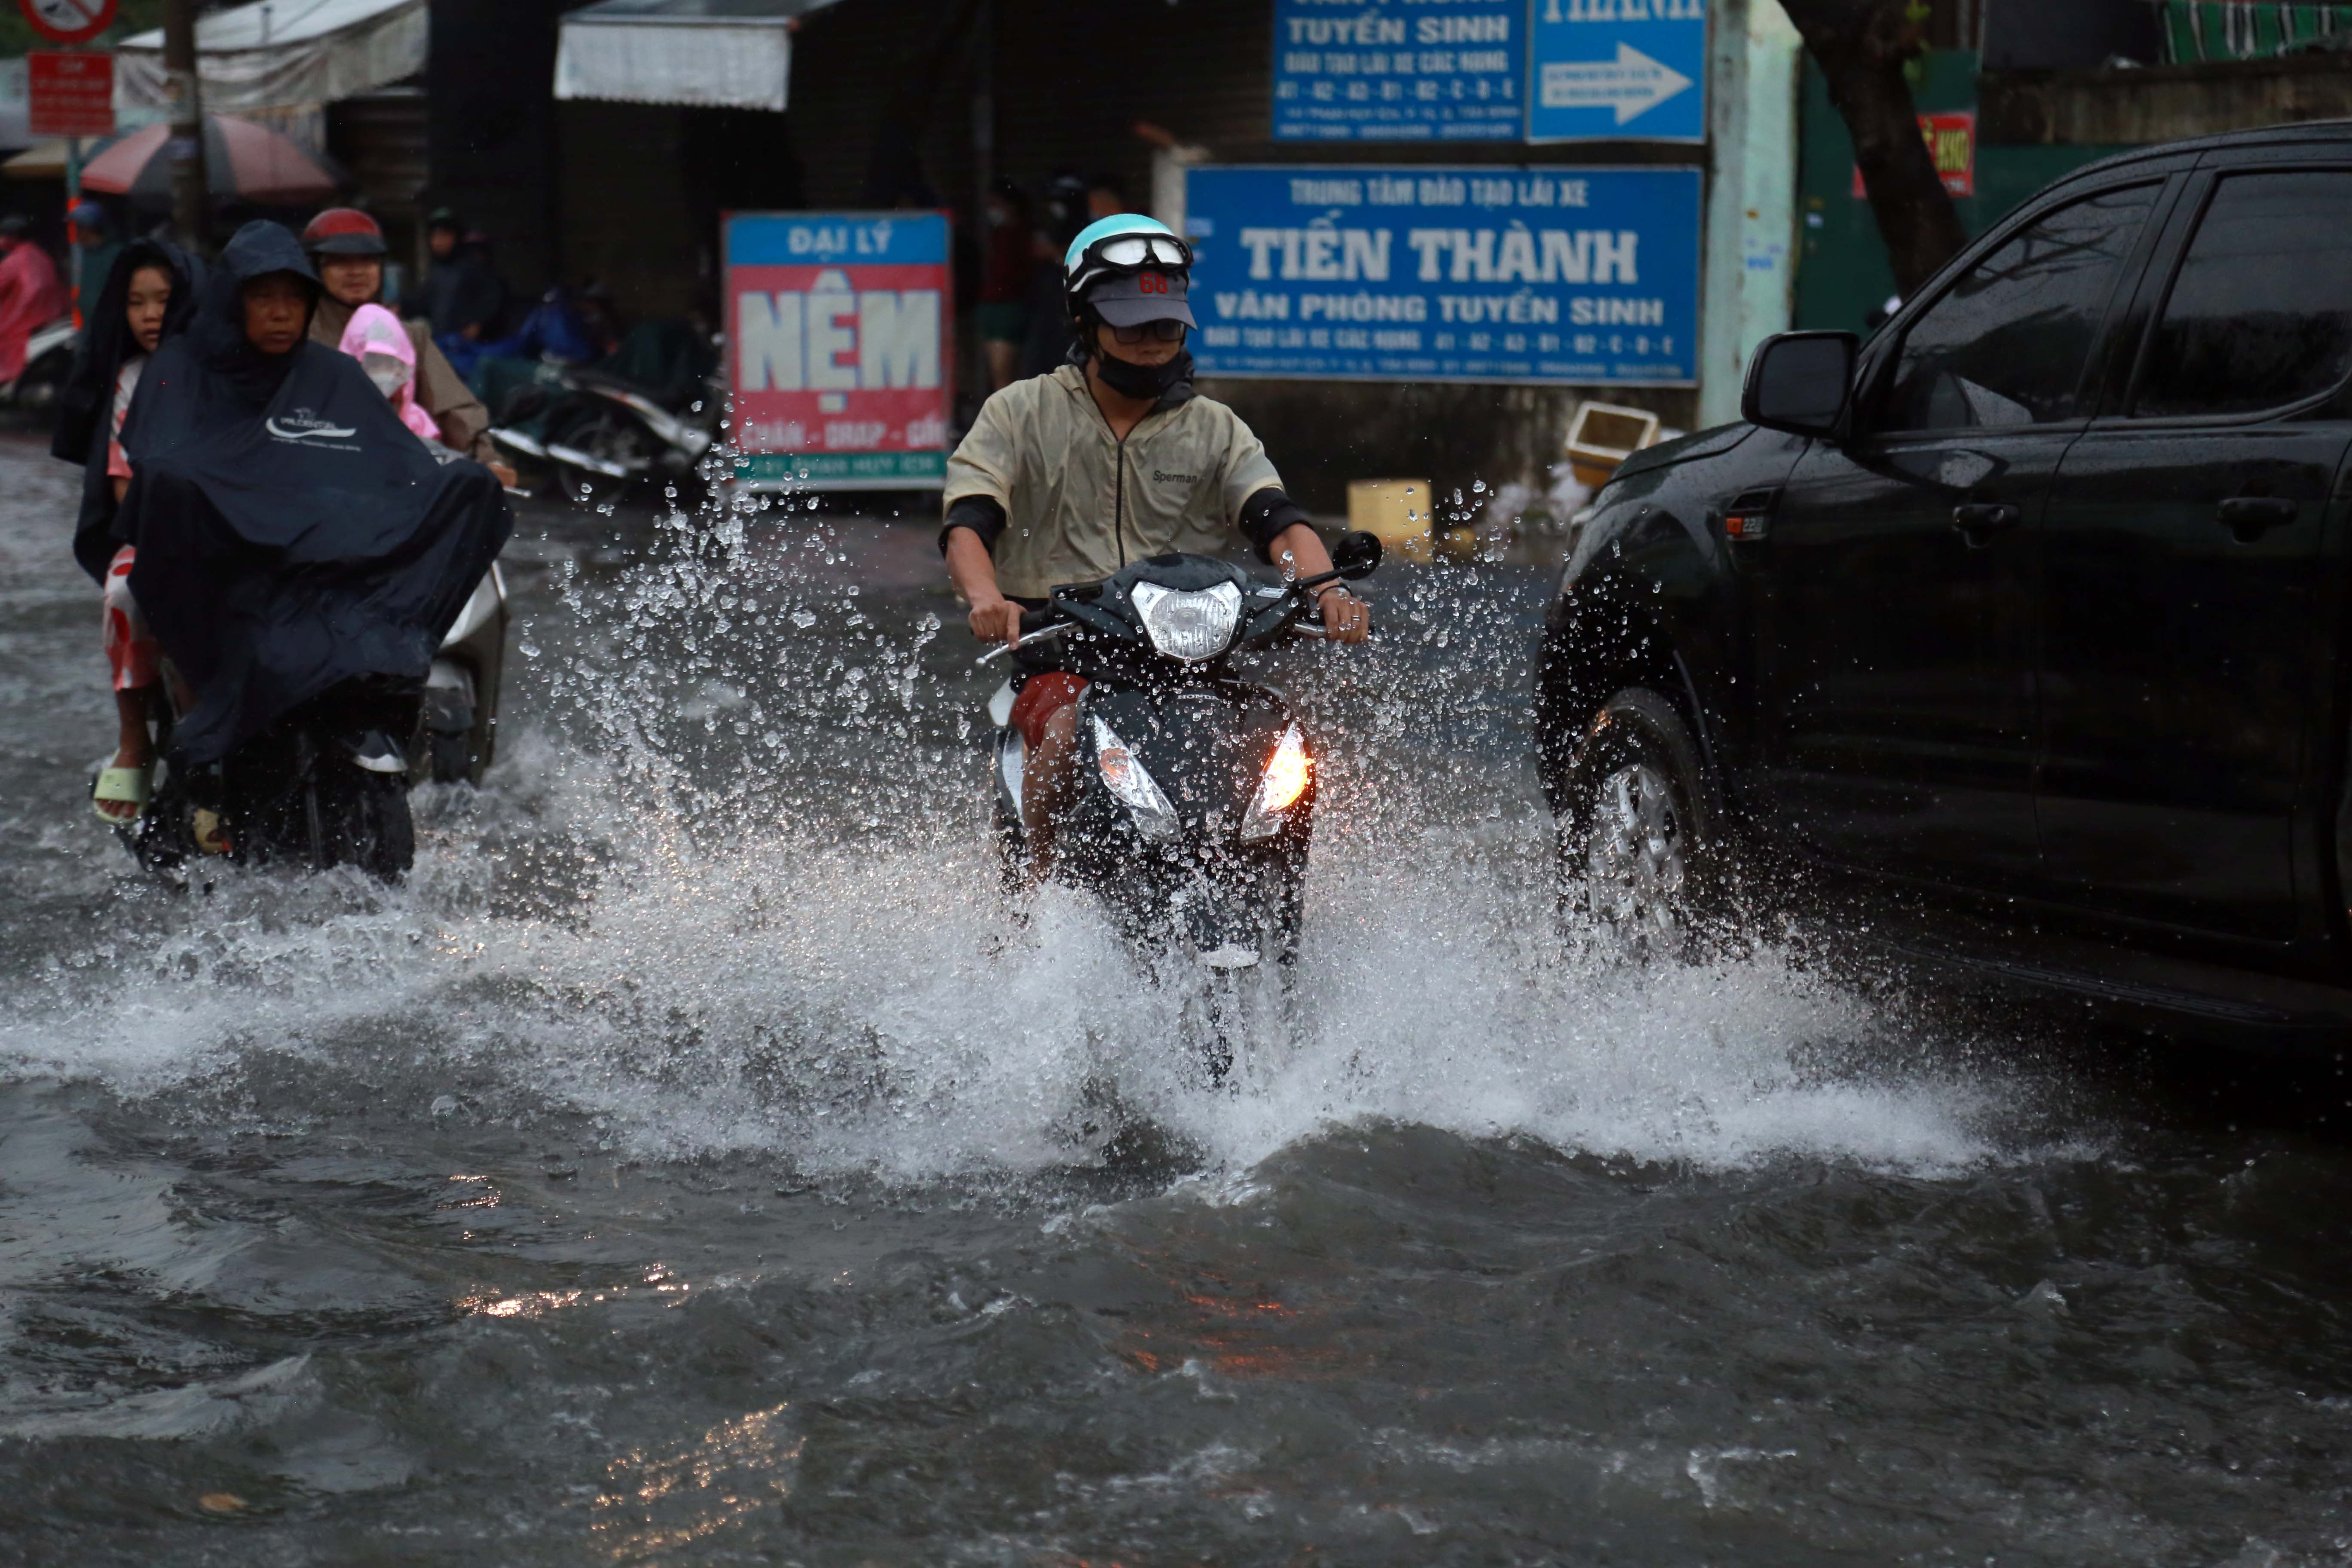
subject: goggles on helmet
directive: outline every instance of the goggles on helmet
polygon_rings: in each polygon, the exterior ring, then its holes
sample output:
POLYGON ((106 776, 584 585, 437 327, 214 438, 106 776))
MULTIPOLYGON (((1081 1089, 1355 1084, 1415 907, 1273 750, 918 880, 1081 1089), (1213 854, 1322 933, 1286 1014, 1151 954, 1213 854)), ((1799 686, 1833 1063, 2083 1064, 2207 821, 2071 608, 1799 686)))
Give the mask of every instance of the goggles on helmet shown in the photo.
POLYGON ((1082 270, 1088 263, 1121 269, 1150 268, 1188 270, 1192 263, 1192 253, 1185 242, 1172 235, 1132 234, 1109 237, 1089 247, 1081 262, 1082 270))

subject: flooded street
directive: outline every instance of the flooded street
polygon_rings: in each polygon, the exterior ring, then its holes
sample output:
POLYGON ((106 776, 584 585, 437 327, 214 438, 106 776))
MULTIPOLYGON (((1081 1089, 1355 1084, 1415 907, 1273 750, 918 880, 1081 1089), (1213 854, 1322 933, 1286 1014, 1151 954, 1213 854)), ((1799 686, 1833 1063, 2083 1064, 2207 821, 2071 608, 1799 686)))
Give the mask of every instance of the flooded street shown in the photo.
POLYGON ((2294 1126, 2044 1026, 1959 1022, 1889 990, 1858 994, 1777 944, 1724 966, 1639 973, 1562 951, 1550 913, 1549 826, 1528 760, 1525 675, 1552 572, 1539 564, 1386 568, 1371 581, 1383 641, 1282 654, 1281 672, 1327 746, 1291 1040, 1246 1063, 1239 1090, 1203 1088, 1176 1043, 1179 1005, 1141 980, 1096 911, 1057 892, 1012 920, 984 838, 983 675, 940 574, 930 523, 771 510, 728 524, 526 505, 505 562, 517 613, 498 760, 484 787, 419 790, 417 870, 405 885, 241 869, 184 895, 139 875, 83 798, 111 731, 94 590, 65 548, 78 475, 12 437, 0 456, 0 1557, 33 1564, 586 1563, 2337 1563, 2352 1561, 2352 1167, 2332 1121, 2294 1126))

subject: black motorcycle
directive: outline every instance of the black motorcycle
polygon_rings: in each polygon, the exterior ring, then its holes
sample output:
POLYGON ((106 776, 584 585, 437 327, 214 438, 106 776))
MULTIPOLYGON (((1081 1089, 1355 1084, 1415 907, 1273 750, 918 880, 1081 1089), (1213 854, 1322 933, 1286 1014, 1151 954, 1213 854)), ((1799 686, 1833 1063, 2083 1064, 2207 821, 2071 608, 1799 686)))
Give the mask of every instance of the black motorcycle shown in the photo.
MULTIPOLYGON (((116 830, 140 863, 176 882, 207 857, 257 864, 299 864, 320 870, 349 863, 384 881, 397 880, 413 864, 415 837, 408 792, 415 782, 478 784, 493 755, 509 609, 503 576, 493 563, 447 632, 423 683, 382 677, 344 682, 294 710, 224 760, 182 778, 162 764, 154 794, 139 821, 116 830)), ((178 714, 165 695, 174 682, 160 685, 150 721, 156 755, 167 754, 178 714)))
MULTIPOLYGON (((1280 1005, 1299 939, 1302 892, 1316 794, 1316 758, 1282 693, 1234 674, 1235 655, 1323 634, 1312 591, 1335 578, 1361 579, 1378 567, 1381 547, 1371 534, 1350 533, 1337 543, 1333 573, 1279 584, 1262 584, 1228 562, 1188 553, 1147 557, 1097 584, 1055 587, 1046 606, 1023 616, 1023 643, 1060 638, 1056 662, 1089 682, 1077 705, 1076 792, 1056 831, 1056 876, 1097 896, 1134 952, 1156 977, 1198 983, 1201 994, 1187 1001, 1210 1079, 1223 1079, 1261 1007, 1280 1005)), ((1025 741, 1009 721, 1016 691, 1010 680, 992 698, 994 835, 1009 885, 1020 883, 1028 857, 1021 809, 1025 741)))
POLYGON ((510 398, 488 436, 507 455, 550 468, 567 499, 597 501, 615 498, 644 480, 689 481, 717 444, 719 420, 727 403, 724 385, 709 376, 666 397, 658 392, 595 368, 549 363, 537 368, 533 382, 510 398))
MULTIPOLYGON (((247 864, 292 863, 320 870, 349 863, 384 881, 395 881, 411 868, 415 837, 407 796, 409 762, 400 739, 418 732, 425 694, 423 682, 378 677, 343 682, 289 712, 222 761, 181 773, 164 766, 152 800, 136 824, 117 829, 141 864, 177 882, 208 858, 247 864)), ((168 702, 159 702, 154 722, 158 752, 168 751, 174 717, 168 702)))

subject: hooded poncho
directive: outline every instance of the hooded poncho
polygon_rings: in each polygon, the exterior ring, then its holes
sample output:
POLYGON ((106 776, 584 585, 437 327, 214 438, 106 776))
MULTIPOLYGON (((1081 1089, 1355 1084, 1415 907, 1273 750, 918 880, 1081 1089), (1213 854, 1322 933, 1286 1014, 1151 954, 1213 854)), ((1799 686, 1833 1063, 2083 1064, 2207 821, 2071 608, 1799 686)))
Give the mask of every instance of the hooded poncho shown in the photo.
POLYGON ((371 303, 357 308, 339 342, 340 352, 360 362, 365 370, 371 354, 396 361, 405 374, 386 395, 404 424, 423 439, 439 441, 440 432, 435 420, 415 401, 416 353, 401 321, 385 307, 371 303))
POLYGON ((295 707, 347 679, 373 676, 423 681, 437 646, 512 529, 499 482, 472 461, 436 462, 354 360, 305 336, 287 354, 265 355, 244 336, 242 289, 271 273, 294 274, 316 293, 316 279, 294 236, 278 225, 257 220, 237 231, 206 282, 188 333, 163 343, 146 367, 122 437, 134 471, 113 531, 138 551, 130 587, 164 650, 198 692, 198 702, 174 732, 174 763, 189 767, 217 761, 295 707))
POLYGON ((110 532, 116 508, 104 456, 111 430, 111 405, 122 364, 142 352, 130 332, 125 312, 131 278, 142 268, 160 268, 171 274, 172 290, 162 327, 164 340, 181 334, 194 317, 203 274, 202 266, 173 244, 142 238, 123 247, 107 275, 89 314, 71 371, 60 392, 58 418, 51 447, 53 457, 86 466, 82 501, 74 536, 76 560, 95 578, 102 579, 116 545, 110 532))

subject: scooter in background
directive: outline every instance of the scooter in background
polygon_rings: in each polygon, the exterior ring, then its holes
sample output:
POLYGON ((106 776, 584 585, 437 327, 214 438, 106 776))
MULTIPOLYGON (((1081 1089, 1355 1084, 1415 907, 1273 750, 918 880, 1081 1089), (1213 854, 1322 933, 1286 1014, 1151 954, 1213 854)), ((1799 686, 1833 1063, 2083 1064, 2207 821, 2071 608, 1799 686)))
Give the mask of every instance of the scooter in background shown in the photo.
POLYGON ((27 337, 24 369, 6 390, 5 401, 9 407, 28 411, 45 411, 54 406, 69 372, 79 333, 70 315, 53 320, 34 330, 27 337))
POLYGON ((725 405, 724 388, 714 377, 704 380, 698 395, 676 412, 662 405, 647 390, 593 368, 547 363, 539 368, 536 383, 514 398, 488 435, 502 450, 552 468, 568 498, 605 500, 642 481, 690 479, 717 442, 719 422, 725 405))

